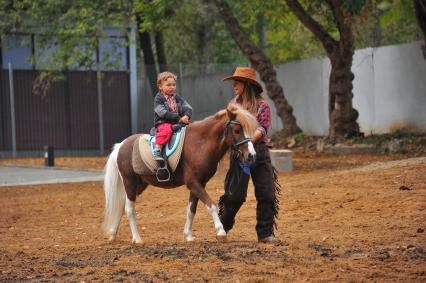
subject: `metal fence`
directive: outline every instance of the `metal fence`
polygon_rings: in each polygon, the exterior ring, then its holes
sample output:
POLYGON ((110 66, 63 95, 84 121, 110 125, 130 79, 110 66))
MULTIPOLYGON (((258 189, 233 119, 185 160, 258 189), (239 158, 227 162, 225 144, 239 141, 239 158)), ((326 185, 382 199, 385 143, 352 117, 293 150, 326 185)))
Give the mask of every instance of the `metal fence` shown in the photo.
MULTIPOLYGON (((133 132, 148 132, 153 125, 153 100, 151 86, 146 74, 146 69, 154 66, 140 66, 137 73, 137 98, 131 101, 129 75, 127 71, 104 71, 100 86, 101 96, 95 71, 69 71, 64 81, 54 83, 46 97, 35 96, 31 91, 32 82, 38 73, 33 70, 17 70, 13 72, 15 123, 12 123, 12 118, 9 81, 9 74, 7 70, 0 72, 0 156, 11 156, 13 145, 12 124, 15 124, 16 142, 16 150, 20 156, 29 153, 42 154, 43 146, 49 145, 66 154, 98 154, 111 148, 113 144, 122 140, 133 132), (131 118, 133 113, 135 117, 133 125, 131 118)), ((426 119, 424 90, 426 87, 424 77, 426 65, 421 53, 420 41, 408 44, 360 50, 355 52, 352 70, 355 74, 353 104, 360 114, 358 121, 363 132, 367 134, 391 132, 396 127, 409 127, 421 131, 425 131, 426 119)), ((307 135, 326 135, 328 131, 327 99, 330 64, 327 58, 316 57, 275 66, 278 80, 284 88, 286 97, 292 106, 299 125, 307 135)), ((178 91, 194 108, 193 120, 200 120, 226 107, 229 100, 234 96, 230 82, 222 82, 223 78, 233 74, 236 65, 192 65, 174 64, 163 68, 178 75, 178 91)), ((272 110, 272 126, 270 134, 283 128, 272 102, 264 95, 270 103, 272 110)))
POLYGON ((129 74, 125 71, 104 71, 98 84, 96 71, 70 71, 65 74, 65 80, 54 82, 45 96, 35 95, 32 90, 32 84, 39 72, 35 70, 14 70, 13 73, 4 70, 0 74, 0 157, 40 155, 44 146, 49 145, 62 155, 70 155, 103 154, 104 150, 109 150, 113 144, 120 141, 131 134, 129 82, 129 74))

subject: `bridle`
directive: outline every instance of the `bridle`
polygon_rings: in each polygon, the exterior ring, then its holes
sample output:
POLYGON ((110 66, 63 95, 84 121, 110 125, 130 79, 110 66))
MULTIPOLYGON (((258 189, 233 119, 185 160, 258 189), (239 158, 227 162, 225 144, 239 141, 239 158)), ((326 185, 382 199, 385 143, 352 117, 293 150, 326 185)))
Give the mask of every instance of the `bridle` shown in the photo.
MULTIPOLYGON (((244 144, 249 142, 253 142, 251 138, 244 138, 243 140, 237 141, 234 140, 232 145, 232 149, 242 155, 243 154, 240 148, 239 147, 244 144)), ((225 125, 225 130, 224 137, 226 138, 229 132, 229 127, 231 124, 238 125, 242 127, 242 125, 239 121, 233 120, 228 120, 225 125)))

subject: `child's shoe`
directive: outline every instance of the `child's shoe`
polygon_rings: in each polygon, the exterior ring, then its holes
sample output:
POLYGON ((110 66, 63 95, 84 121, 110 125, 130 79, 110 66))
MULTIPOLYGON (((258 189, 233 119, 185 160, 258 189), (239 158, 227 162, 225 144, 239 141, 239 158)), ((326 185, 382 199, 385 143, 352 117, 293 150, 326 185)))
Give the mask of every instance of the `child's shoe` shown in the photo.
POLYGON ((159 149, 154 149, 153 152, 153 156, 154 160, 159 161, 164 161, 164 158, 162 157, 161 150, 159 149))

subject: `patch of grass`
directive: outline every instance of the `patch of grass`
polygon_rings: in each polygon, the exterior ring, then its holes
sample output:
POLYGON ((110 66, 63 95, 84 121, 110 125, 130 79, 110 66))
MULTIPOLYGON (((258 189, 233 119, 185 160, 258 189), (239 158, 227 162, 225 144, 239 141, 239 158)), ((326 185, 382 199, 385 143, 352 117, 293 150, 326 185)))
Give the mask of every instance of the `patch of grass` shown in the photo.
POLYGON ((413 133, 407 133, 400 130, 398 130, 394 132, 389 134, 373 135, 362 138, 358 143, 367 144, 372 144, 379 145, 384 144, 396 139, 410 142, 417 139, 423 135, 421 135, 413 133))
POLYGON ((392 135, 388 134, 385 134, 381 135, 373 135, 366 137, 365 137, 358 143, 365 144, 370 144, 368 145, 374 144, 376 145, 391 141, 393 139, 392 135))
POLYGON ((303 133, 296 133, 298 134, 294 135, 294 140, 295 138, 296 143, 299 143, 304 140, 305 136, 303 133))

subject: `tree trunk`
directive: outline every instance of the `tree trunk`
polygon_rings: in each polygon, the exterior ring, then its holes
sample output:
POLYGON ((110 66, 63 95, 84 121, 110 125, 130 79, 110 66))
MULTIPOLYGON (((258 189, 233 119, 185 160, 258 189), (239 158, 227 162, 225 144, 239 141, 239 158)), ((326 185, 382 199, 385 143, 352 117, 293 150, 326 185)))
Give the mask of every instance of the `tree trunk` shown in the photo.
POLYGON ((147 75, 151 87, 152 93, 153 98, 156 94, 157 90, 157 86, 156 82, 157 78, 157 74, 155 62, 154 53, 152 49, 152 47, 150 35, 148 32, 144 31, 145 32, 139 32, 140 47, 141 47, 143 53, 143 57, 147 75))
POLYGON ((167 62, 165 52, 164 44, 163 35, 161 31, 159 31, 155 33, 155 43, 157 55, 158 63, 160 72, 162 72, 166 71, 167 67, 167 62))
POLYGON ((376 8, 374 8, 373 12, 374 22, 373 39, 373 47, 377 47, 381 46, 382 42, 382 29, 380 23, 380 19, 382 15, 382 13, 380 9, 376 8))
POLYGON ((340 40, 338 44, 328 55, 331 62, 331 67, 329 91, 329 97, 335 101, 334 105, 330 105, 329 111, 330 125, 330 129, 329 136, 334 139, 356 136, 360 134, 359 126, 356 121, 359 116, 357 110, 354 109, 352 104, 353 94, 352 92, 354 75, 351 71, 355 46, 352 25, 352 18, 350 14, 335 6, 334 11, 338 24, 340 35, 340 40))
POLYGON ((291 136, 302 131, 297 124, 295 116, 293 114, 293 109, 285 98, 283 89, 278 81, 276 77, 276 72, 268 57, 256 46, 249 40, 248 36, 244 33, 237 20, 233 14, 228 4, 223 0, 214 0, 215 3, 226 25, 228 30, 243 53, 247 57, 251 63, 253 68, 259 73, 261 79, 264 83, 267 91, 267 95, 272 99, 276 108, 278 116, 280 117, 283 125, 283 133, 287 136, 291 136))
POLYGON ((329 91, 329 109, 330 129, 329 134, 331 138, 336 139, 343 137, 359 136, 359 127, 356 121, 358 117, 358 113, 352 106, 352 100, 353 96, 352 92, 354 75, 351 71, 352 61, 352 57, 342 57, 338 53, 329 55, 331 62, 330 84, 329 91))
POLYGON ((262 51, 265 52, 266 46, 266 42, 265 23, 265 18, 263 14, 258 14, 256 17, 256 28, 259 39, 259 46, 262 51))
POLYGON ((204 24, 202 24, 198 27, 197 32, 197 45, 198 63, 200 66, 199 70, 201 75, 202 74, 206 74, 207 69, 207 65, 209 61, 210 57, 210 47, 208 43, 210 40, 210 34, 208 25, 204 24))
POLYGON ((145 67, 150 84, 152 92, 152 94, 153 98, 156 94, 157 90, 157 86, 156 82, 157 78, 157 74, 155 60, 151 42, 150 35, 148 32, 140 32, 139 34, 140 44, 143 54, 145 67))
POLYGON ((426 60, 426 0, 414 0, 414 7, 416 18, 421 29, 423 33, 423 40, 424 42, 422 46, 423 55, 426 60))
POLYGON ((336 24, 340 34, 340 41, 336 41, 331 35, 326 32, 324 28, 307 13, 297 0, 286 0, 290 9, 299 19, 320 41, 324 47, 331 62, 331 71, 329 83, 329 136, 333 139, 337 139, 360 135, 359 126, 356 121, 358 117, 358 112, 353 108, 352 103, 353 94, 352 94, 354 74, 351 71, 354 51, 354 42, 352 26, 352 19, 350 14, 342 9, 338 0, 329 0, 327 1, 335 17, 336 24))

